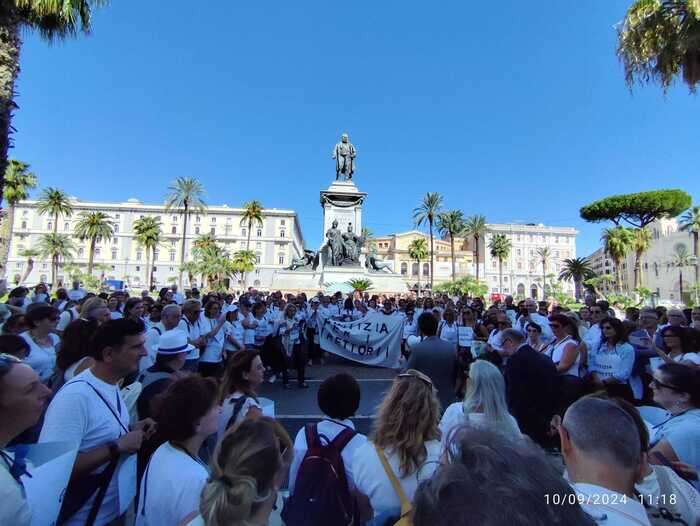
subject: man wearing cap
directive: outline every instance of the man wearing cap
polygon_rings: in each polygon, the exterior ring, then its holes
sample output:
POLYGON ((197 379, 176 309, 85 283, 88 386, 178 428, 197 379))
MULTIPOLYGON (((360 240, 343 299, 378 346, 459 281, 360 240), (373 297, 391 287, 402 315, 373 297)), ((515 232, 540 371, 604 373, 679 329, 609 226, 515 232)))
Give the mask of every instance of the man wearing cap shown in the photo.
POLYGON ((182 316, 180 307, 174 303, 164 306, 161 312, 161 320, 146 331, 145 344, 148 354, 141 362, 139 371, 143 371, 155 363, 160 337, 168 331, 171 331, 177 328, 180 322, 182 316))
POLYGON ((191 299, 186 301, 182 308, 182 317, 177 327, 188 335, 188 342, 193 346, 187 357, 187 362, 184 367, 185 370, 197 372, 200 353, 199 347, 206 343, 206 339, 202 334, 200 319, 202 311, 200 300, 191 299))
MULTIPOLYGON (((156 349, 155 363, 141 374, 138 380, 142 385, 142 390, 137 402, 137 407, 140 418, 150 417, 153 413, 151 405, 154 398, 168 388, 170 384, 185 374, 181 371, 185 363, 188 352, 192 351, 194 347, 188 343, 188 336, 184 331, 171 329, 164 332, 159 338, 156 349)), ((177 306, 169 305, 178 308, 177 306)))

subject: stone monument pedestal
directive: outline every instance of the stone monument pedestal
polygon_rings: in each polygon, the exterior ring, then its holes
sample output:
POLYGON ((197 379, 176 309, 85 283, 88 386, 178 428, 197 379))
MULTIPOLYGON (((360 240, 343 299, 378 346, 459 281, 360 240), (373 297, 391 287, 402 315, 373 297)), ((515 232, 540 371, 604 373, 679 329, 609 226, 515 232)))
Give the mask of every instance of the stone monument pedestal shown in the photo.
POLYGON ((334 181, 327 190, 320 192, 320 202, 323 209, 323 231, 324 235, 330 229, 333 222, 336 220, 341 231, 345 231, 348 225, 352 225, 354 232, 361 235, 362 229, 362 206, 367 194, 359 191, 353 181, 334 181))

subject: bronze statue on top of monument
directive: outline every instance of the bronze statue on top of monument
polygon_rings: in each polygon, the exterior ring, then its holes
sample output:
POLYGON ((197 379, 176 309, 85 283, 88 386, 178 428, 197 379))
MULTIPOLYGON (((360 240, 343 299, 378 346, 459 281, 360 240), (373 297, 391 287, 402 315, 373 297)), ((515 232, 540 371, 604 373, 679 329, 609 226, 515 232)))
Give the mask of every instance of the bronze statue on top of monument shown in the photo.
POLYGON ((336 162, 336 180, 347 181, 352 181, 352 178, 355 171, 355 166, 356 150, 353 144, 349 142, 349 136, 345 133, 341 135, 341 140, 335 146, 333 152, 332 157, 336 162))

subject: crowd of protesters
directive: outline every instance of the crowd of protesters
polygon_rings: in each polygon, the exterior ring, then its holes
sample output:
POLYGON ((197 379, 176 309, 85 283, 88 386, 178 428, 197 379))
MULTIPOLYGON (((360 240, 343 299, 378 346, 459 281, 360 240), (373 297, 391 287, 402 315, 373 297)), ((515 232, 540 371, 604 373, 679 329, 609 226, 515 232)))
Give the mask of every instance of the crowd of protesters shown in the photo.
POLYGON ((32 513, 24 492, 23 477, 31 476, 32 465, 24 455, 25 444, 67 441, 76 445, 78 452, 56 523, 75 525, 264 525, 276 514, 288 525, 394 525, 699 524, 700 514, 700 311, 644 307, 619 315, 605 302, 589 298, 575 310, 529 299, 516 303, 510 297, 487 306, 483 299, 442 295, 432 297, 261 293, 252 289, 240 296, 163 288, 154 300, 147 291, 133 298, 122 292, 93 295, 76 283, 49 296, 46 286, 13 289, 0 312, 4 320, 0 337, 0 524, 30 525, 32 513), (292 440, 275 418, 266 415, 258 393, 265 382, 307 390, 306 369, 325 362, 318 336, 320 315, 342 321, 356 321, 371 312, 401 319, 401 368, 377 409, 370 435, 358 434, 353 423, 362 394, 356 378, 341 372, 323 380, 316 394, 322 420, 304 425, 292 440), (131 483, 134 495, 126 503, 122 491, 131 483))

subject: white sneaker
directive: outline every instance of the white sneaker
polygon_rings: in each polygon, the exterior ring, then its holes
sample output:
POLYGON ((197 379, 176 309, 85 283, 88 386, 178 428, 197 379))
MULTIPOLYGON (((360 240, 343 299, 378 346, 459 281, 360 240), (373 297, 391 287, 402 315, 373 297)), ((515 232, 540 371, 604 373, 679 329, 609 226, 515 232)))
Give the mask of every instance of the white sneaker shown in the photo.
POLYGON ((267 381, 271 384, 274 384, 277 378, 277 376, 273 374, 273 375, 269 377, 267 381))

